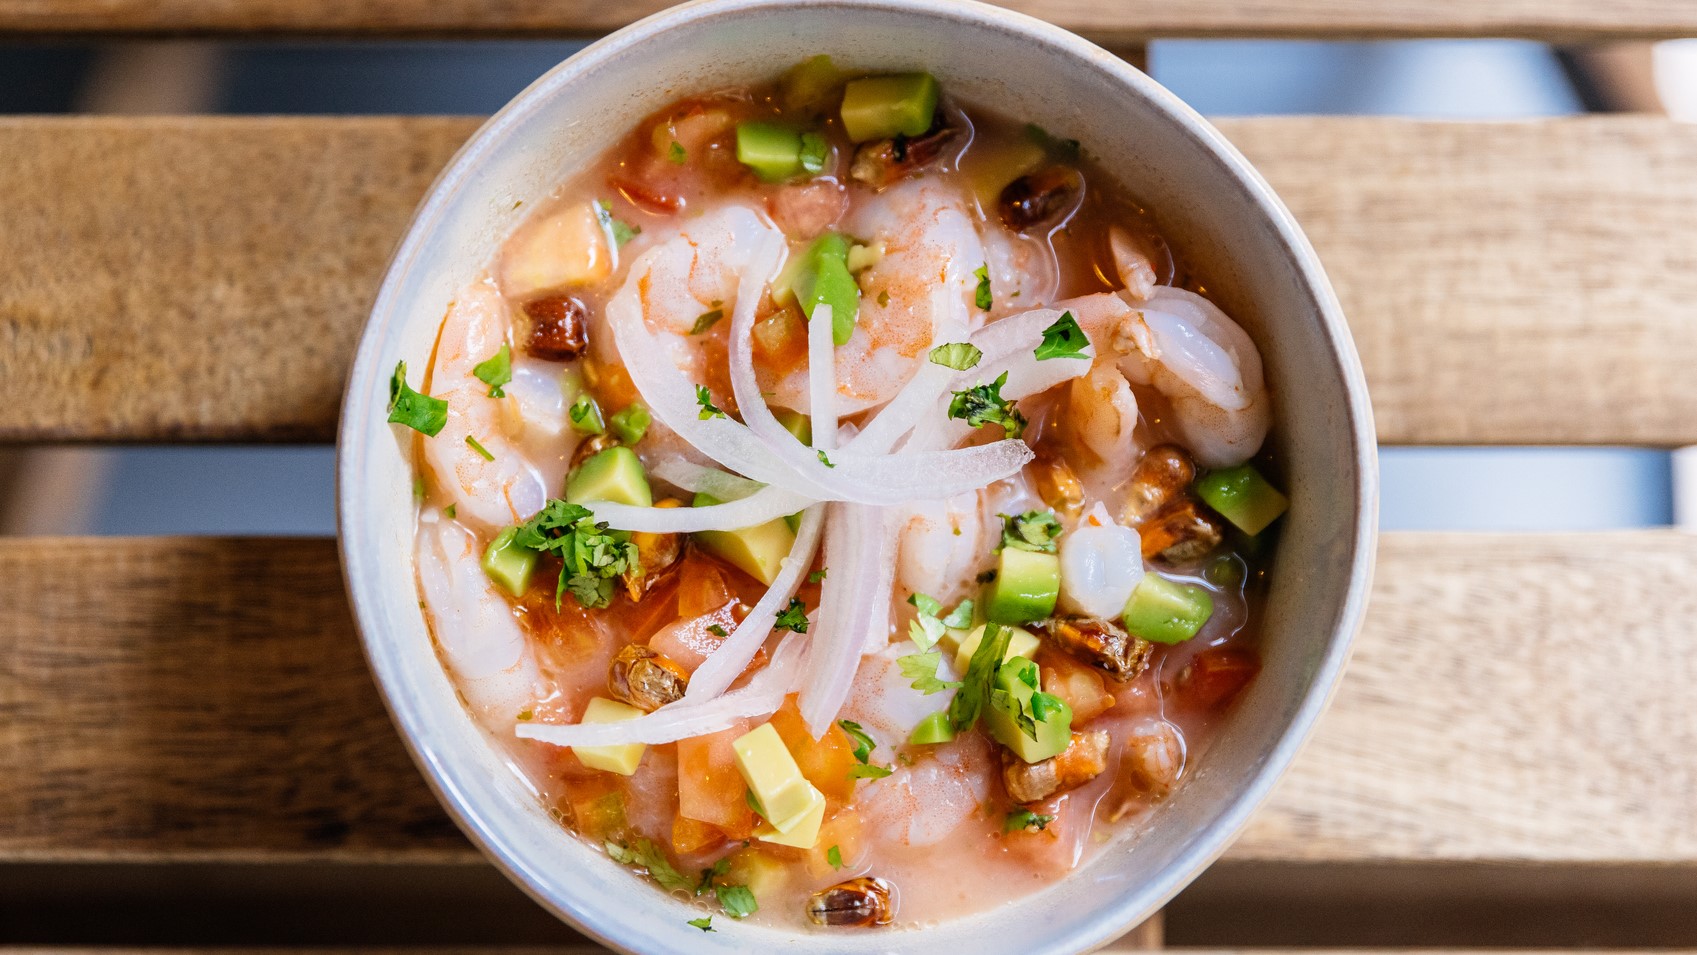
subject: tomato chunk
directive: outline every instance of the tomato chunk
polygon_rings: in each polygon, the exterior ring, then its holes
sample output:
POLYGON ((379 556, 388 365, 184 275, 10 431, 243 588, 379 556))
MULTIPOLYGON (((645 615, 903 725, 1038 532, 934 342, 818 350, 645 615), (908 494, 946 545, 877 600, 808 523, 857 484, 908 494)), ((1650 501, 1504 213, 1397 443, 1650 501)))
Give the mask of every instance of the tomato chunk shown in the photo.
POLYGON ((1257 675, 1261 666, 1259 655, 1252 649, 1228 645, 1209 648, 1203 651, 1181 671, 1177 681, 1178 692, 1189 700, 1204 707, 1216 709, 1222 708, 1238 695, 1257 675))
POLYGON ((756 816, 746 800, 746 783, 736 765, 732 742, 753 727, 744 721, 738 725, 714 734, 678 741, 678 783, 680 816, 717 827, 730 839, 746 839, 753 835, 756 816))
POLYGON ((848 776, 856 763, 853 753, 853 742, 839 726, 833 724, 820 740, 813 739, 800 715, 793 694, 772 718, 771 723, 795 759, 804 777, 834 804, 846 803, 853 795, 855 781, 848 776))

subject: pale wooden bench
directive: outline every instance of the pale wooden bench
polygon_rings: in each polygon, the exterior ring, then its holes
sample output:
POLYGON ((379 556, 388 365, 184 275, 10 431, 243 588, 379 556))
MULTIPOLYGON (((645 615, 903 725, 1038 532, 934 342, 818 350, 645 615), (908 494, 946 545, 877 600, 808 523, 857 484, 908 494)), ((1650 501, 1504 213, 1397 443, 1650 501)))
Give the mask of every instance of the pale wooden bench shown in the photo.
MULTIPOLYGON (((1697 644, 1697 540, 1666 529, 1586 534, 1386 534, 1368 624, 1337 703, 1287 782, 1226 857, 1170 910, 1262 946, 1329 938, 1425 939, 1431 945, 1580 944, 1613 913, 1644 923, 1604 937, 1657 945, 1697 945, 1697 644), (1601 912, 1592 922, 1546 918, 1579 910, 1601 912)), ((488 873, 424 788, 383 713, 356 645, 331 540, 243 538, 0 538, 0 943, 7 942, 5 903, 40 874, 70 886, 153 880, 203 873, 293 901, 360 892, 348 874, 488 873)), ((386 259, 423 188, 478 121, 460 118, 8 118, 0 132, 0 442, 330 442, 347 362, 386 259)), ((1651 117, 1592 117, 1520 123, 1447 123, 1335 118, 1238 119, 1220 123, 1293 207, 1335 280, 1368 372, 1380 437, 1387 444, 1697 445, 1697 130, 1651 117)), ((1516 36, 1573 42, 1697 35, 1697 5, 1680 0, 1433 0, 1377 3, 1342 0, 1024 0, 1013 5, 1127 50, 1155 36, 1516 36)), ((0 0, 0 36, 590 36, 666 4, 469 0, 0 0)), ((1159 946, 1156 924, 1120 943, 1124 948, 1159 946)))

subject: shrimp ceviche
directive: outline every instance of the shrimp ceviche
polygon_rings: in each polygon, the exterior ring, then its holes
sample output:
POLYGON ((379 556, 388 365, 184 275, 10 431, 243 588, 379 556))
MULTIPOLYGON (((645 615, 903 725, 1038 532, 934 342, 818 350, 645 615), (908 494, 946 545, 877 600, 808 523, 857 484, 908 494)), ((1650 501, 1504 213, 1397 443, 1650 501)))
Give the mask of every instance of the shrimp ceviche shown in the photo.
POLYGON ((454 297, 416 390, 402 364, 391 381, 390 420, 417 431, 417 579, 439 654, 467 707, 562 826, 694 910, 692 926, 722 932, 743 918, 831 932, 920 925, 983 910, 1045 888, 1099 852, 1131 851, 1116 833, 1152 824, 1261 665, 1256 636, 1271 530, 1288 503, 1268 479, 1269 398, 1256 345, 1174 256, 1146 213, 1065 134, 953 100, 929 73, 857 75, 816 56, 768 83, 689 97, 645 119, 596 165, 576 171, 506 237, 483 274, 454 297))

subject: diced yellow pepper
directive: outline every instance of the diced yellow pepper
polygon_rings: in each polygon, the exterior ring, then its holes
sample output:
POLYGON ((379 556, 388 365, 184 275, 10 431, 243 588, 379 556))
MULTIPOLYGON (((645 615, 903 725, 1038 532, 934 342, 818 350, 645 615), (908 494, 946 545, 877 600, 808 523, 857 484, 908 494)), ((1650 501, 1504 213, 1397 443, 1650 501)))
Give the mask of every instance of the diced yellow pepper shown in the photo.
POLYGON ((733 741, 732 746, 738 768, 760 805, 768 822, 780 832, 790 832, 813 808, 813 799, 818 793, 802 774, 798 765, 775 728, 768 722, 733 741))
POLYGON ((523 299, 539 293, 592 284, 606 277, 611 271, 611 258, 606 231, 594 203, 586 201, 565 206, 541 218, 528 221, 510 239, 502 253, 499 265, 501 291, 510 298, 523 299))
MULTIPOLYGON (((1033 657, 1040 645, 1040 639, 1028 630, 1018 627, 1004 627, 1012 632, 1003 662, 1016 656, 1033 657)), ((986 626, 980 625, 970 632, 966 638, 959 643, 955 658, 956 669, 960 673, 965 673, 972 656, 982 641, 986 626)))
POLYGON ((826 807, 826 800, 816 787, 808 784, 809 803, 803 814, 784 830, 768 823, 760 826, 755 830, 755 837, 766 842, 806 849, 813 848, 818 838, 826 807))
MULTIPOLYGON (((602 746, 580 746, 572 748, 579 761, 588 768, 629 776, 634 774, 646 749, 645 744, 633 743, 602 746)), ((609 723, 626 721, 644 715, 644 711, 632 706, 606 698, 596 697, 589 702, 582 717, 581 723, 609 723)))

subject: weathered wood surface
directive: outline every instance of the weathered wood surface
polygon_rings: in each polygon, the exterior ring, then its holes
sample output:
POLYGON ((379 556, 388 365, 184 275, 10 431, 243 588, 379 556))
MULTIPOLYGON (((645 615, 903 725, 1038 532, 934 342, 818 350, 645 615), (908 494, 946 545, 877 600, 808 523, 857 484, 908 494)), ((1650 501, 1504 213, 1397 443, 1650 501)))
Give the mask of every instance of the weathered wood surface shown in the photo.
MULTIPOLYGON (((375 695, 344 605, 333 544, 325 539, 0 539, 0 778, 0 861, 475 861, 479 858, 454 831, 411 766, 375 695)), ((1285 863, 1552 863, 1697 867, 1697 714, 1690 702, 1697 660, 1688 650, 1697 607, 1697 536, 1642 531, 1586 535, 1391 534, 1385 537, 1367 629, 1337 701, 1292 775, 1227 857, 1237 861, 1285 863)))
MULTIPOLYGON (((1421 37, 1430 36, 1514 36, 1550 40, 1584 40, 1676 37, 1697 34, 1697 12, 1681 0, 1613 0, 1603 3, 1574 0, 1374 0, 997 0, 1003 6, 1039 17, 1106 42, 1179 36, 1421 37)), ((591 36, 617 28, 672 5, 668 0, 631 0, 601 4, 586 0, 509 0, 496 4, 465 0, 0 0, 0 34, 287 34, 381 36, 591 36)))
MULTIPOLYGON (((0 440, 330 440, 345 369, 383 268, 417 198, 476 121, 444 118, 86 119, 0 118, 0 298, 0 440)), ((1697 127, 1639 117, 1504 124, 1428 123, 1381 119, 1289 118, 1233 120, 1220 125, 1264 171, 1306 227, 1339 289, 1367 367, 1382 441, 1389 443, 1697 443, 1697 390, 1688 385, 1697 364, 1697 127)))

